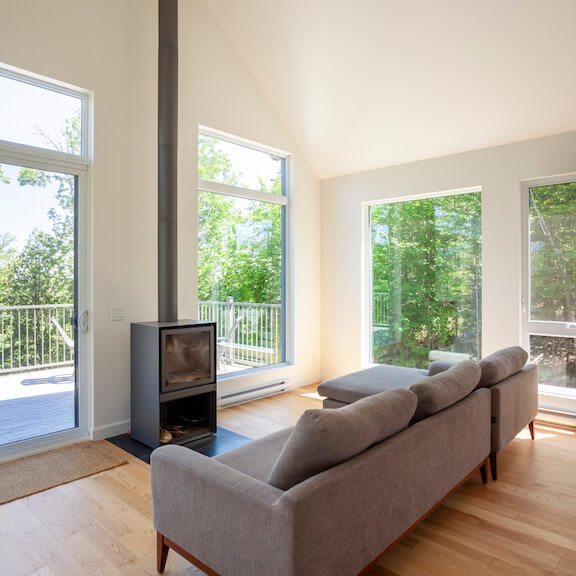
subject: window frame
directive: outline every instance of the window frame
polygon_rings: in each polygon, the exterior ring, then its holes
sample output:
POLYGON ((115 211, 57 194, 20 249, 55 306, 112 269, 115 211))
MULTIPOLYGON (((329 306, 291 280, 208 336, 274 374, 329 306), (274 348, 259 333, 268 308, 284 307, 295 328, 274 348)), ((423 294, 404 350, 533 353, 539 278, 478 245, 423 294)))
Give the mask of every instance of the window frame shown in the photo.
MULTIPOLYGON (((92 157, 92 125, 93 93, 70 85, 0 63, 0 75, 35 86, 81 99, 82 145, 81 155, 77 155, 0 139, 0 163, 65 174, 76 177, 77 184, 76 197, 76 257, 76 303, 79 311, 90 311, 92 307, 92 269, 91 265, 92 251, 91 199, 92 157)), ((90 328, 86 333, 78 329, 77 345, 78 349, 76 369, 77 391, 76 407, 77 413, 77 426, 71 429, 10 444, 0 447, 0 462, 44 450, 79 441, 92 439, 94 432, 92 409, 93 371, 92 366, 93 332, 90 328)), ((88 317, 88 327, 93 321, 88 317)))
POLYGON ((292 209, 293 187, 293 157, 291 153, 252 141, 201 125, 198 125, 198 137, 205 136, 275 156, 283 159, 282 179, 283 183, 283 194, 279 195, 243 187, 197 178, 197 199, 200 191, 238 198, 258 202, 264 202, 284 207, 284 212, 282 230, 282 250, 283 254, 282 271, 282 314, 281 325, 283 360, 278 363, 251 368, 236 372, 218 374, 218 380, 231 380, 243 377, 253 373, 277 369, 294 364, 292 339, 293 331, 293 292, 292 273, 293 267, 292 254, 293 220, 292 209))
POLYGON ((0 139, 0 146, 8 153, 12 150, 26 154, 26 151, 35 151, 39 153, 46 154, 46 158, 51 158, 55 164, 64 167, 75 165, 81 169, 87 170, 92 157, 91 140, 92 124, 91 126, 92 93, 65 83, 56 81, 37 74, 22 71, 16 68, 0 63, 0 76, 31 85, 36 87, 79 99, 81 103, 81 154, 76 155, 45 148, 28 145, 0 139))
MULTIPOLYGON (((521 181, 522 207, 522 262, 523 266, 521 304, 521 340, 525 349, 530 353, 530 336, 541 336, 553 338, 576 338, 576 323, 557 321, 532 320, 530 316, 531 302, 531 269, 530 246, 530 189, 542 186, 550 186, 572 182, 576 182, 576 172, 554 176, 529 179, 521 181)), ((544 385, 539 383, 539 394, 541 407, 552 412, 563 412, 576 413, 576 389, 557 386, 544 385)))

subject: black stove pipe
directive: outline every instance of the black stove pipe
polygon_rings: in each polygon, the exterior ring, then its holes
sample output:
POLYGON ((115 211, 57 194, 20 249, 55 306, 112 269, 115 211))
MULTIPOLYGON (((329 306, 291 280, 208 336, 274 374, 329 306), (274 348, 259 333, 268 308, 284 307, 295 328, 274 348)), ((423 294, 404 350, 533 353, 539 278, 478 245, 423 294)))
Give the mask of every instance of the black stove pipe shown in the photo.
POLYGON ((178 320, 177 243, 177 152, 178 130, 178 0, 159 0, 159 42, 158 65, 158 320, 164 323, 178 320))

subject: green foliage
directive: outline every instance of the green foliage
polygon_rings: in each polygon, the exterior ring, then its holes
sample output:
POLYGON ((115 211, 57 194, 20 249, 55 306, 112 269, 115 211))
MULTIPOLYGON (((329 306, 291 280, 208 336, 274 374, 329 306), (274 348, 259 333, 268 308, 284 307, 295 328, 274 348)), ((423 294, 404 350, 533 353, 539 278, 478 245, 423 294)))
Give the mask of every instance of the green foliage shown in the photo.
POLYGON ((4 175, 1 164, 0 166, 0 183, 8 184, 10 183, 10 179, 4 175))
POLYGON ((576 243, 574 233, 576 226, 576 182, 531 188, 530 193, 530 263, 531 285, 531 306, 530 315, 533 320, 571 322, 576 321, 576 243))
POLYGON ((73 292, 73 272, 70 266, 70 258, 63 246, 61 239, 50 233, 34 230, 31 234, 24 247, 14 260, 11 267, 11 276, 10 289, 6 296, 7 304, 12 306, 33 304, 38 305, 71 302, 70 296, 73 292))
MULTIPOLYGON (((10 305, 14 306, 69 303, 73 302, 74 278, 74 205, 75 177, 68 175, 43 171, 26 167, 19 169, 17 180, 20 187, 46 188, 52 185, 57 185, 56 194, 57 206, 50 209, 48 214, 51 224, 51 232, 45 232, 34 229, 22 249, 18 252, 13 248, 14 238, 0 235, 0 305, 10 305)), ((45 136, 57 149, 65 152, 80 153, 81 125, 79 116, 66 121, 57 143, 45 136)), ((3 176, 0 166, 0 184, 10 184, 10 180, 3 176)))
POLYGON ((370 211, 372 244, 372 292, 387 295, 387 326, 374 330, 374 361, 409 366, 426 367, 429 350, 442 349, 470 353, 474 358, 480 354, 480 314, 481 208, 480 193, 373 206, 370 211))
MULTIPOLYGON (((261 303, 280 303, 282 291, 282 206, 200 191, 198 213, 199 300, 226 301, 228 296, 238 302, 261 303)), ((199 137, 199 177, 203 179, 229 184, 238 184, 242 177, 232 171, 230 159, 217 147, 217 140, 199 137)), ((279 176, 269 190, 261 179, 261 191, 278 193, 281 185, 279 176)))

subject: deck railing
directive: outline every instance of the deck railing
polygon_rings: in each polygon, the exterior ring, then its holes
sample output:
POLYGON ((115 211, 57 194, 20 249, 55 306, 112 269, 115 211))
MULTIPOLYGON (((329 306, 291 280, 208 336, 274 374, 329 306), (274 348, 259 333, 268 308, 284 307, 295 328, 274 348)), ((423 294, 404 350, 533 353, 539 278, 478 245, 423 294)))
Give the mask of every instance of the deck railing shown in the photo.
POLYGON ((73 361, 73 347, 66 343, 63 337, 58 330, 58 325, 69 335, 69 339, 73 341, 74 336, 71 323, 73 312, 73 304, 55 304, 53 305, 7 306, 0 307, 0 374, 63 365, 70 365, 73 361))
POLYGON ((217 322, 217 334, 219 345, 219 362, 241 364, 252 366, 275 364, 282 361, 282 308, 280 304, 254 303, 235 302, 230 296, 226 302, 216 301, 200 301, 198 307, 198 316, 200 320, 217 322))
POLYGON ((373 293, 372 310, 372 324, 376 327, 388 327, 389 325, 388 293, 375 292, 373 293))

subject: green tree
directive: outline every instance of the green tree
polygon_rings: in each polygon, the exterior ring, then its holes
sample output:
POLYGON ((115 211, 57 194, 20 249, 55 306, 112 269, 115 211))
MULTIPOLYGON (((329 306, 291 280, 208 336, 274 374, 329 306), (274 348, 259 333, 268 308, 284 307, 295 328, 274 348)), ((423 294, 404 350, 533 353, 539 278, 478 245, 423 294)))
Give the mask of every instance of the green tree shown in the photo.
POLYGON ((537 320, 572 322, 576 321, 576 242, 573 237, 576 224, 576 183, 567 183, 548 186, 541 186, 530 189, 530 232, 531 318, 537 320))
MULTIPOLYGON (((198 211, 199 300, 225 301, 230 296, 237 302, 258 303, 281 303, 282 263, 282 207, 272 204, 236 198, 229 196, 200 191, 198 211)), ((237 185, 241 182, 241 175, 233 172, 230 159, 218 146, 218 141, 212 138, 199 136, 199 179, 237 185)), ((260 189, 265 192, 278 193, 281 186, 281 180, 279 176, 269 188, 260 178, 260 189)))
POLYGON ((8 295, 8 303, 13 306, 24 305, 38 305, 71 302, 70 298, 73 288, 73 278, 67 260, 67 254, 63 252, 61 240, 52 234, 34 229, 22 250, 13 261, 11 268, 11 274, 10 289, 8 295))
POLYGON ((374 360, 378 362, 425 367, 430 349, 443 349, 466 352, 476 357, 480 352, 479 331, 480 309, 480 194, 468 194, 448 197, 379 205, 371 208, 372 262, 372 278, 373 292, 386 298, 388 312, 385 322, 374 330, 374 360))
MULTIPOLYGON (((73 302, 74 250, 74 209, 75 177, 68 175, 43 171, 22 166, 18 173, 17 180, 20 187, 46 188, 53 185, 57 186, 56 193, 57 207, 50 208, 48 215, 51 225, 51 232, 33 230, 21 251, 17 253, 13 249, 5 255, 0 250, 0 303, 10 305, 57 304, 73 302)), ((52 146, 61 151, 71 153, 79 153, 81 139, 80 120, 79 116, 66 121, 59 137, 55 139, 43 133, 52 146)), ((0 170, 0 184, 10 185, 10 180, 2 175, 0 170)))

